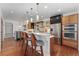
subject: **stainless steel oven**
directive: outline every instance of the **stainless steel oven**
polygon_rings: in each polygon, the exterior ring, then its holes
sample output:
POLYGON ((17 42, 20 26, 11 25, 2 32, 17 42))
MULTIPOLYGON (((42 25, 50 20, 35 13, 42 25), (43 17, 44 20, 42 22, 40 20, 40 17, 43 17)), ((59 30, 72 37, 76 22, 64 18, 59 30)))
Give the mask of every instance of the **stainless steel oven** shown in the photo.
POLYGON ((69 25, 64 25, 63 27, 63 31, 73 31, 71 32, 77 31, 77 24, 67 24, 69 25))
POLYGON ((64 25, 63 28, 63 35, 65 39, 70 39, 77 40, 77 24, 67 24, 69 25, 64 25))
POLYGON ((77 40, 77 32, 64 32, 64 38, 66 39, 70 39, 77 40))

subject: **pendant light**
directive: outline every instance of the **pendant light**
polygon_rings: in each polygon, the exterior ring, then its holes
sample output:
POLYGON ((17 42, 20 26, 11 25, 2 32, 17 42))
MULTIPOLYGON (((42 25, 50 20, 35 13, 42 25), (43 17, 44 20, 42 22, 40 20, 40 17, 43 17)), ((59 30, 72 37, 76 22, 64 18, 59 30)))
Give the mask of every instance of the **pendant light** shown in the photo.
POLYGON ((39 10, 38 9, 39 3, 36 3, 37 10, 36 13, 37 13, 36 18, 37 22, 39 19, 39 10))
POLYGON ((32 12, 33 8, 31 8, 31 20, 30 18, 31 22, 33 22, 33 17, 32 12))
POLYGON ((26 14, 27 12, 27 18, 26 22, 28 25, 29 20, 28 16, 29 17, 28 15, 29 13, 27 10, 26 14))

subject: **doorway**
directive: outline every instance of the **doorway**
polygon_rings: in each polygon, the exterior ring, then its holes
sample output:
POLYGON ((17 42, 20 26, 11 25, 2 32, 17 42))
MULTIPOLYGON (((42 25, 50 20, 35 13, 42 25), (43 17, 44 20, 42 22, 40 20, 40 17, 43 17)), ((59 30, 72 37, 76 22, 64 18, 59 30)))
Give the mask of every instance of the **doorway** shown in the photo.
POLYGON ((3 43, 2 47, 2 51, 9 50, 7 49, 11 48, 14 43, 13 40, 14 42, 13 35, 13 24, 8 22, 5 22, 4 29, 4 38, 2 43, 3 43))

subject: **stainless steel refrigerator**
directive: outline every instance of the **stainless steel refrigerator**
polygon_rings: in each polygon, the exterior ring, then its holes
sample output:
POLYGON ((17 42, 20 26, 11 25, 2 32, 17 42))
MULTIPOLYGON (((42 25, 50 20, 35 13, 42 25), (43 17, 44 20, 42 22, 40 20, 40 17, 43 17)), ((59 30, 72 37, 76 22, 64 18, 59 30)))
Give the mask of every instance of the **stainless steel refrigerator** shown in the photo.
POLYGON ((55 38, 57 38, 59 44, 61 44, 61 23, 57 23, 55 24, 51 24, 51 27, 52 31, 51 31, 55 38))

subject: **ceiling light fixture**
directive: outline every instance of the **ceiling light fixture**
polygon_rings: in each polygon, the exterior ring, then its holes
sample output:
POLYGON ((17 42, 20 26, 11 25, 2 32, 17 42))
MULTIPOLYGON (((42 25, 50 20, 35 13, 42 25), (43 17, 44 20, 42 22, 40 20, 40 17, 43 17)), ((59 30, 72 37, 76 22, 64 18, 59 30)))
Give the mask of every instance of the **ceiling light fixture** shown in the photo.
POLYGON ((47 6, 43 7, 46 8, 47 8, 47 6))
POLYGON ((33 18, 31 18, 31 22, 33 22, 33 18))
POLYGON ((37 10, 36 13, 37 11, 36 19, 38 22, 39 18, 39 10, 38 9, 39 3, 36 3, 37 10))
POLYGON ((12 14, 15 12, 12 10, 9 12, 12 14))
POLYGON ((21 28, 23 26, 19 25, 21 26, 17 26, 21 28))
POLYGON ((29 20, 30 16, 32 16, 32 10, 30 9, 31 10, 26 12, 28 18, 29 20))
POLYGON ((32 23, 33 21, 32 15, 33 17, 32 12, 33 8, 31 8, 31 19, 30 19, 32 23))
POLYGON ((39 15, 36 15, 37 21, 39 20, 39 15))
POLYGON ((26 22, 28 25, 29 20, 27 20, 26 22))
POLYGON ((56 10, 59 12, 61 12, 61 9, 56 10))

